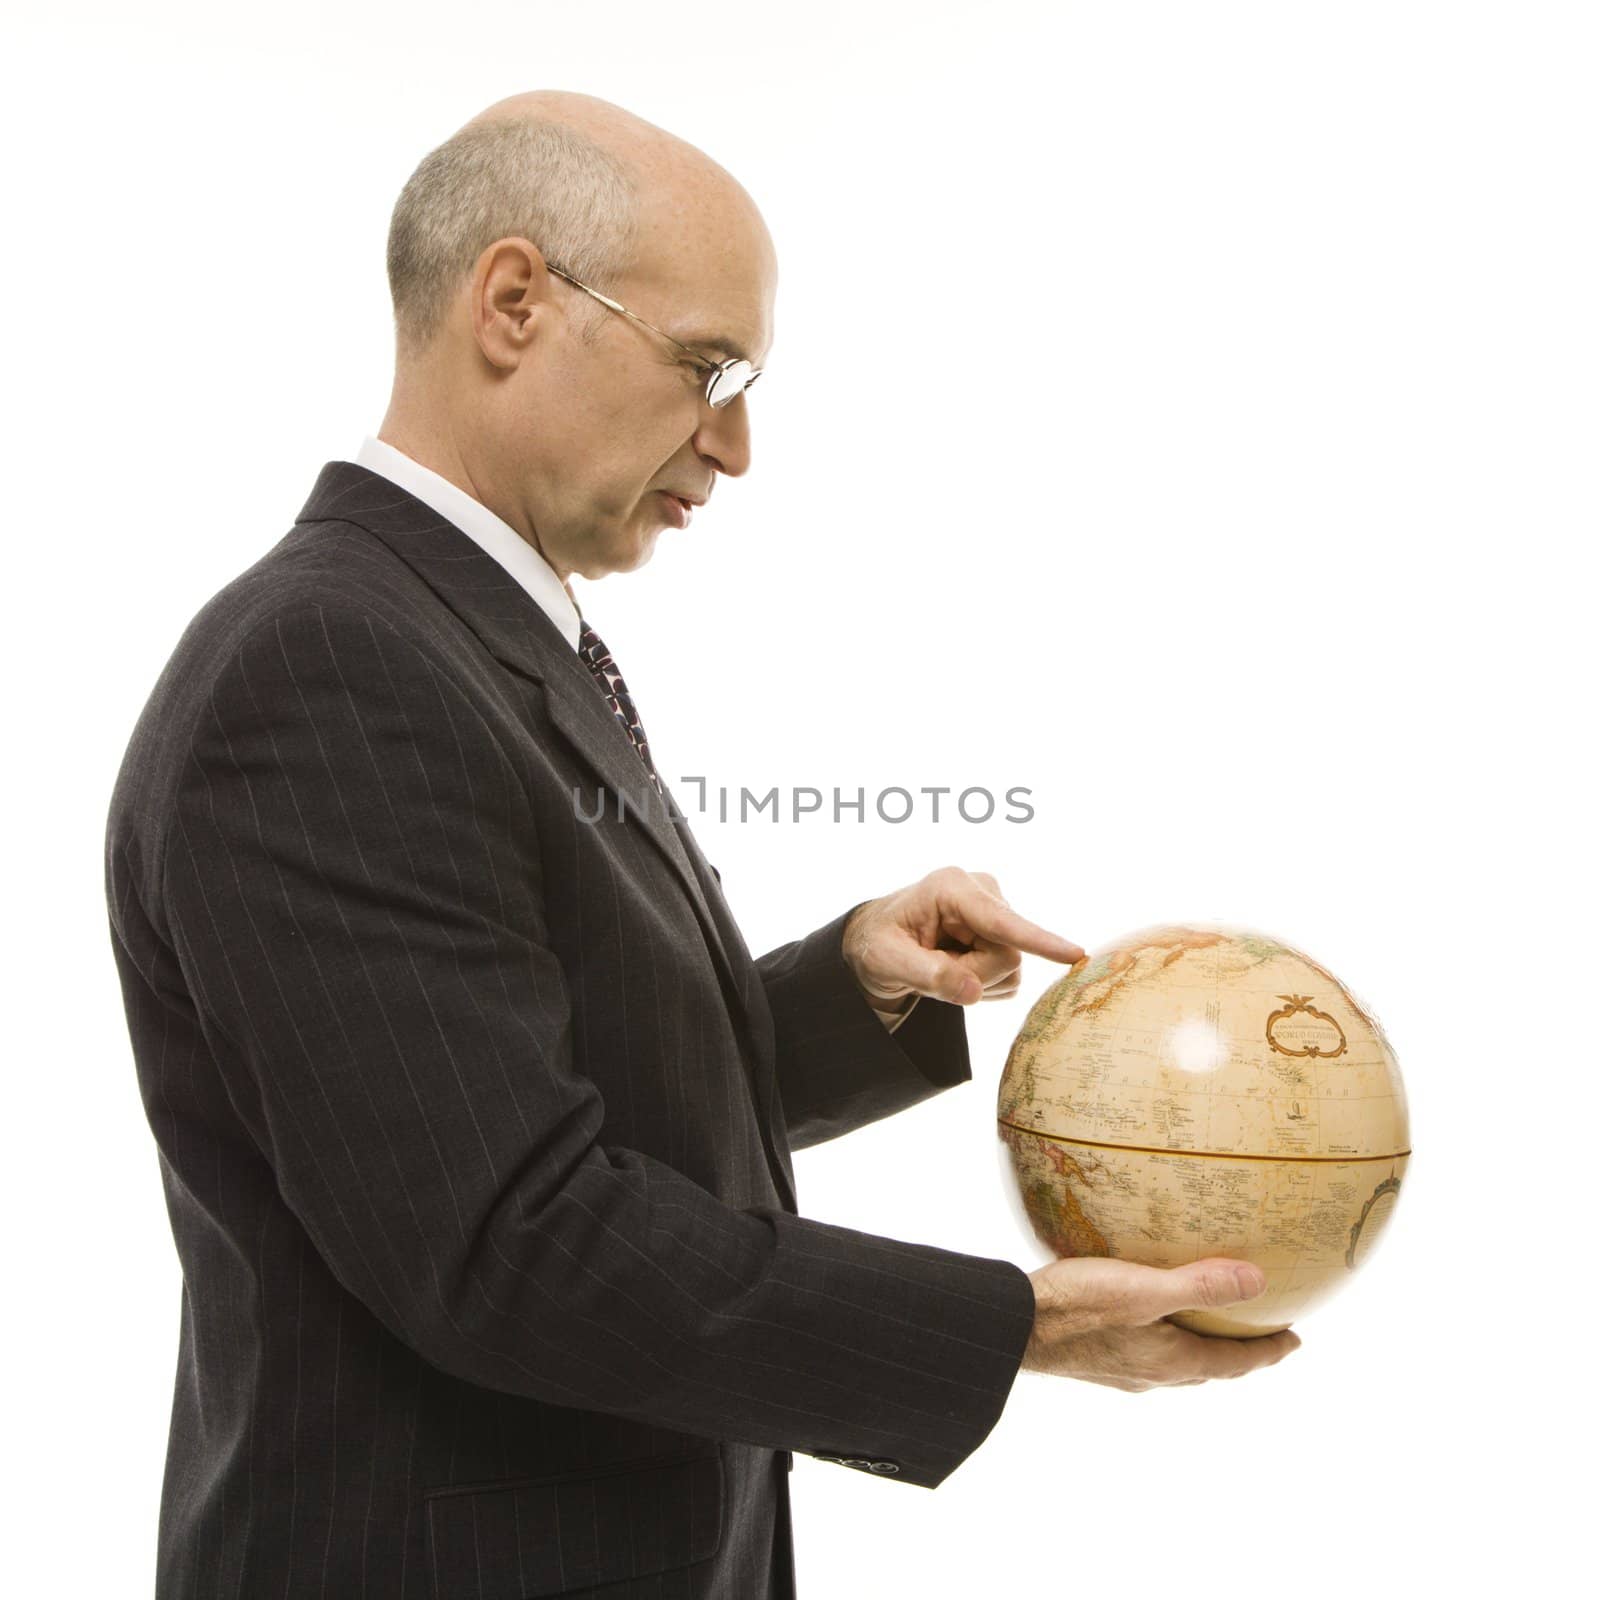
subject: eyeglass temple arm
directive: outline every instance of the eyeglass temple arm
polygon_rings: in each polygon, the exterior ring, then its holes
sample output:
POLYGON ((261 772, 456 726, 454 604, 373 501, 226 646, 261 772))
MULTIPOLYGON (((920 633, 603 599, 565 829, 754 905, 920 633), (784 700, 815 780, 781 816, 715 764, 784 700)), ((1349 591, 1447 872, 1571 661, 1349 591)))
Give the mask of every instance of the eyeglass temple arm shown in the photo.
MULTIPOLYGON (((719 371, 733 363, 734 357, 720 363, 709 361, 671 335, 656 327, 615 300, 583 283, 560 269, 546 262, 547 270, 566 280, 614 310, 626 316, 672 343, 701 365, 719 371)), ((753 369, 752 376, 746 383, 745 387, 754 382, 764 369, 753 369)))
POLYGON ((716 363, 709 362, 671 335, 631 311, 612 298, 594 289, 546 262, 547 270, 553 272, 610 308, 626 316, 672 343, 701 364, 710 367, 716 367, 716 363))

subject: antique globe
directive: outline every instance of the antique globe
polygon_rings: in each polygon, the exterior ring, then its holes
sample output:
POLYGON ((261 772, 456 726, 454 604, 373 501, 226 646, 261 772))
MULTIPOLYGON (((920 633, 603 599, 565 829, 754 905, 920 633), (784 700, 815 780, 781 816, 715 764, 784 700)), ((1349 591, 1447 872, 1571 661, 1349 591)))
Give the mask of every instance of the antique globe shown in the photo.
POLYGON ((1377 1020, 1330 971, 1299 950, 1264 933, 1212 925, 1162 925, 1132 933, 1080 960, 1035 1002, 1009 1053, 997 1100, 1003 1167, 1028 1228, 1054 1256, 1110 1256, 1166 1268, 1217 1255, 1251 1261, 1267 1275, 1263 1294, 1232 1306, 1170 1319, 1198 1333, 1250 1337, 1275 1332, 1342 1286, 1362 1265, 1394 1211, 1410 1151, 1406 1101, 1398 1063, 1377 1020))

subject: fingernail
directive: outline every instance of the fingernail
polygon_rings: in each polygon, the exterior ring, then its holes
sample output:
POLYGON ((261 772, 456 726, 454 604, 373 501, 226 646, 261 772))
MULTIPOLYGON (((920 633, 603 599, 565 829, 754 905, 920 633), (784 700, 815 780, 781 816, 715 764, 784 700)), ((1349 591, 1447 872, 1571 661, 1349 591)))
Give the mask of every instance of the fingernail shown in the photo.
POLYGON ((1252 1297, 1260 1293, 1265 1287, 1265 1276, 1252 1269, 1238 1269, 1235 1274, 1237 1285, 1242 1295, 1252 1297))

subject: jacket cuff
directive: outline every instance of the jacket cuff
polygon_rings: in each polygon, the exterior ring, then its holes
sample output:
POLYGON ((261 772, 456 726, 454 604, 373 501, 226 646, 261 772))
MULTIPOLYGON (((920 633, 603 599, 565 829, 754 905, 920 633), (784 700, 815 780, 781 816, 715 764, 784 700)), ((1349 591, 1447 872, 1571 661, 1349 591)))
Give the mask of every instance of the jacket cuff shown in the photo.
POLYGON ((849 1423, 832 1424, 794 1447, 818 1459, 924 1488, 935 1488, 989 1437, 1004 1410, 1034 1327, 1035 1297, 1029 1274, 1012 1262, 865 1235, 843 1228, 807 1221, 803 1223, 805 1257, 790 1257, 785 1269, 802 1275, 837 1305, 851 1306, 853 1340, 883 1348, 876 1331, 888 1320, 899 1321, 907 1341, 904 1366, 878 1367, 870 1400, 863 1400, 849 1423), (878 1273, 891 1272, 891 1288, 878 1273))
POLYGON ((859 988, 841 947, 844 928, 862 901, 811 934, 760 959, 757 963, 774 1021, 779 1087, 792 1150, 824 1142, 910 1107, 940 1091, 968 1081, 972 1075, 962 1007, 921 995, 902 1024, 891 1033, 859 988))

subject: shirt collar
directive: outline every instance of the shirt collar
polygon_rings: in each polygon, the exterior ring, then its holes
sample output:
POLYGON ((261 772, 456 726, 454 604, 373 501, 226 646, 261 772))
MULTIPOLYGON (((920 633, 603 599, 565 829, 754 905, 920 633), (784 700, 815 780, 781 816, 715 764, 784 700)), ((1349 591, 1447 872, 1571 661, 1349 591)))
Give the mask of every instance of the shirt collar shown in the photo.
POLYGON ((356 464, 384 477, 417 498, 464 533, 507 570, 554 623, 575 651, 579 644, 581 617, 569 589, 535 548, 486 505, 387 442, 368 435, 354 458, 356 464))

